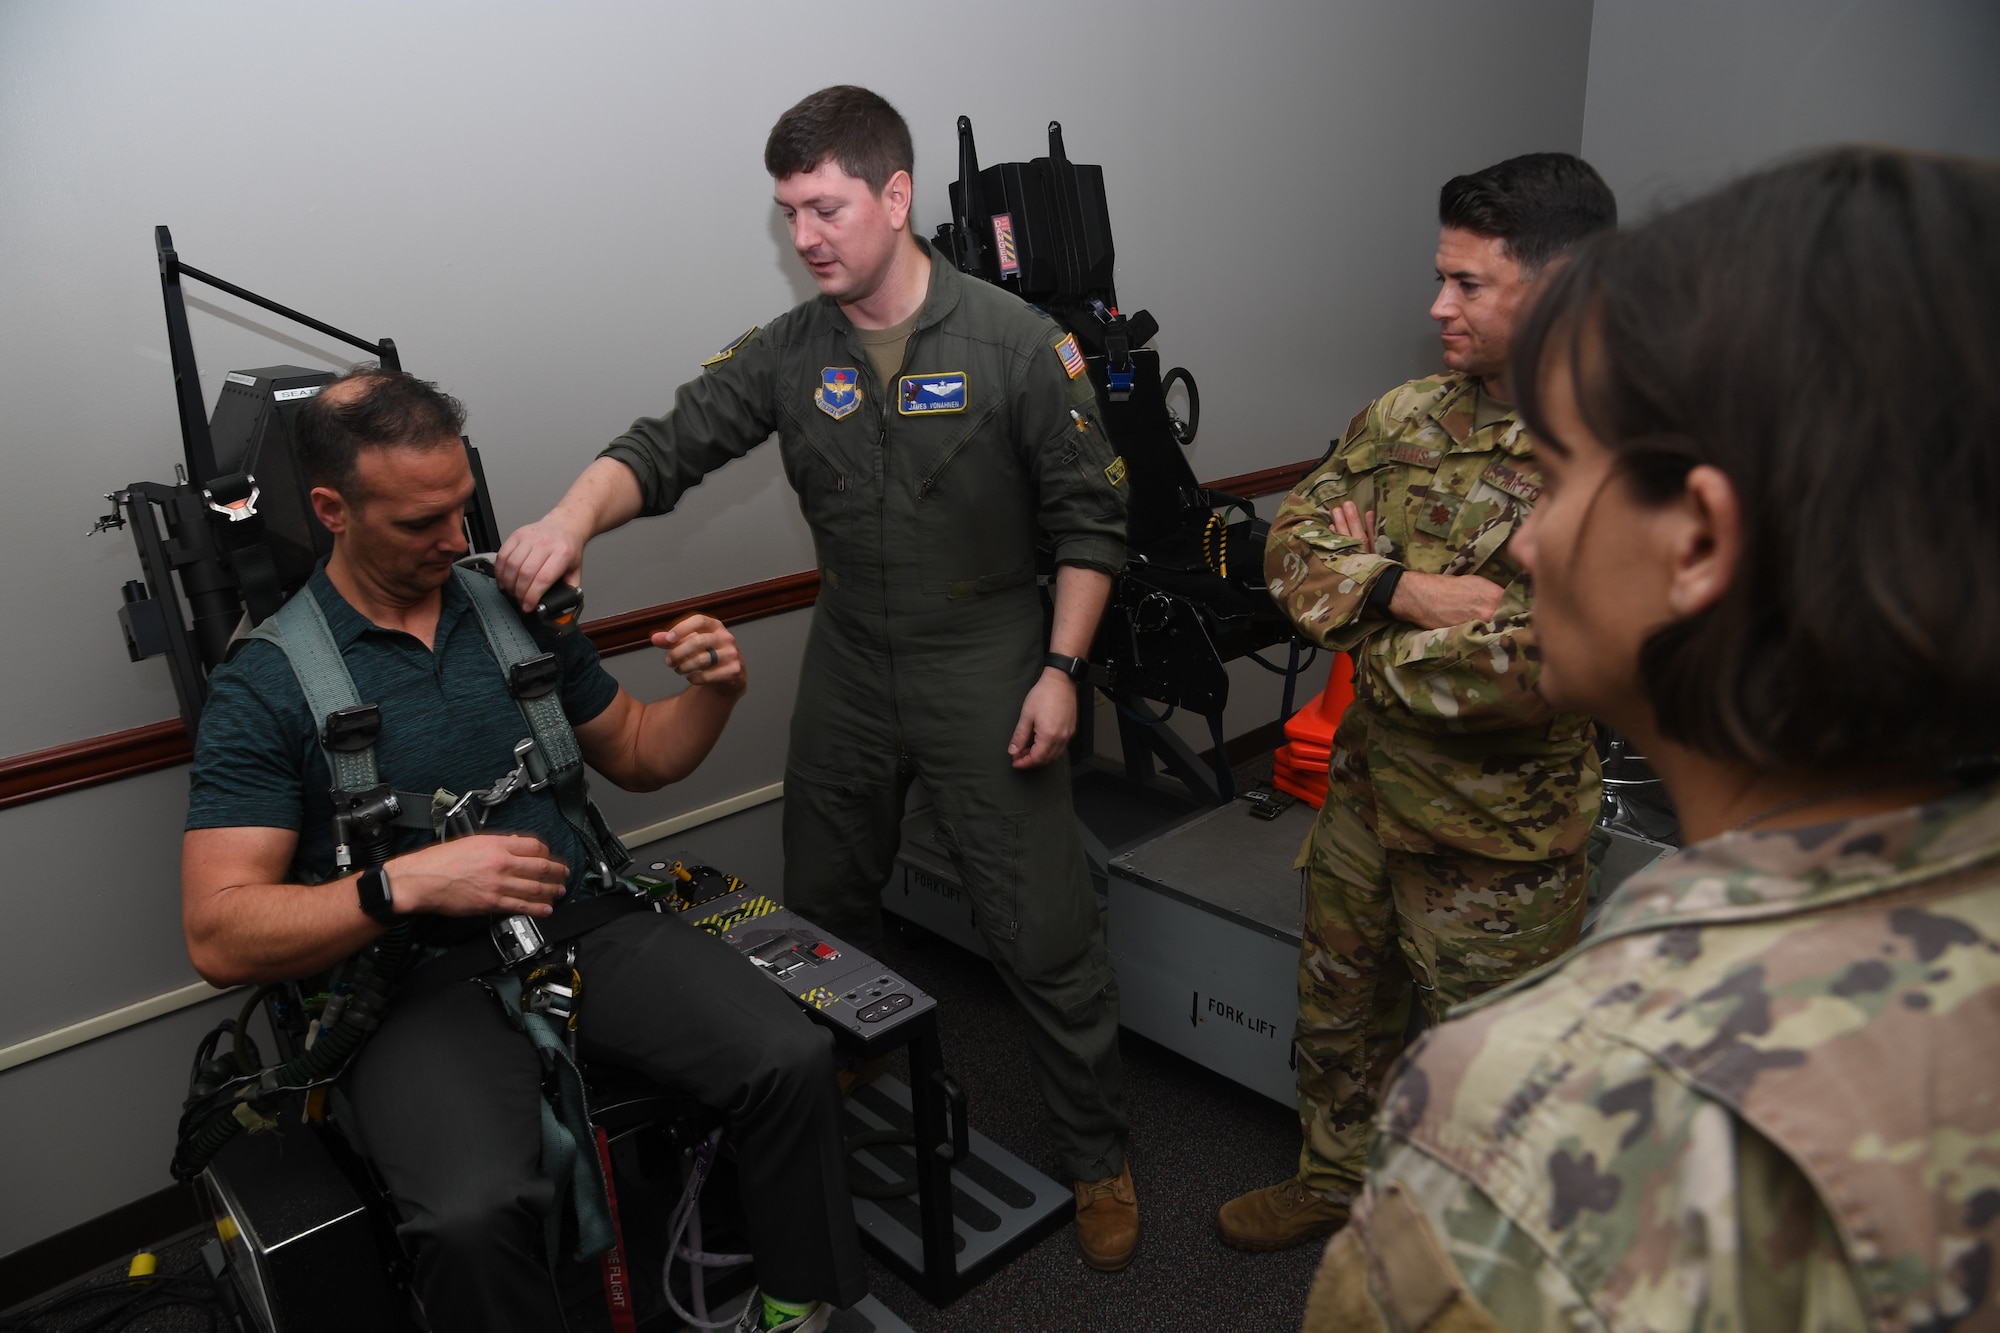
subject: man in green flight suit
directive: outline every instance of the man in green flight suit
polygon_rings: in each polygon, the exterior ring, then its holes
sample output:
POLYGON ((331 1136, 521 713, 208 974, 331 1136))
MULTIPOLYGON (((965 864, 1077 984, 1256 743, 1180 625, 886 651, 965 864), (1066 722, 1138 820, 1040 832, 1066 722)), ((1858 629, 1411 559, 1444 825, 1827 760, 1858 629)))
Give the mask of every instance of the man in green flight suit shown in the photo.
POLYGON ((1282 1250, 1339 1228, 1364 1177, 1376 1094, 1404 1043, 1414 997, 1433 1024, 1452 1006, 1566 952, 1580 931, 1588 878, 1584 849, 1599 803, 1599 772, 1588 718, 1554 712, 1539 697, 1527 577, 1508 543, 1540 495, 1541 480, 1505 378, 1510 339, 1547 268, 1583 237, 1616 224, 1615 201, 1595 171, 1573 155, 1539 152, 1448 181, 1441 194, 1436 302, 1447 374, 1403 384, 1358 413, 1325 461, 1292 491, 1273 520, 1265 564, 1272 594, 1308 639, 1354 655, 1356 696, 1334 735, 1328 796, 1300 864, 1307 872, 1296 1047, 1303 1144, 1297 1176, 1223 1204, 1216 1219, 1224 1242, 1245 1250, 1282 1250))
POLYGON ((680 390, 668 415, 638 421, 589 466, 553 511, 508 538, 498 563, 501 582, 529 606, 558 578, 576 579, 586 541, 639 515, 664 513, 708 473, 777 433, 784 465, 812 531, 821 579, 792 725, 785 784, 786 905, 864 947, 879 938, 879 893, 891 874, 909 782, 924 779, 996 967, 1028 1019, 1033 1066, 1064 1167, 1076 1181, 1078 1239, 1087 1262, 1109 1271, 1130 1262, 1139 1229, 1126 1142, 1116 993, 1061 757, 1076 725, 1077 679, 1123 555, 1127 488, 1072 337, 1010 293, 960 274, 911 232, 912 142, 900 114, 868 90, 840 85, 811 95, 778 120, 764 154, 794 244, 822 294, 729 344, 680 390), (1046 639, 1035 565, 1038 535, 1055 549, 1054 615, 1046 639))

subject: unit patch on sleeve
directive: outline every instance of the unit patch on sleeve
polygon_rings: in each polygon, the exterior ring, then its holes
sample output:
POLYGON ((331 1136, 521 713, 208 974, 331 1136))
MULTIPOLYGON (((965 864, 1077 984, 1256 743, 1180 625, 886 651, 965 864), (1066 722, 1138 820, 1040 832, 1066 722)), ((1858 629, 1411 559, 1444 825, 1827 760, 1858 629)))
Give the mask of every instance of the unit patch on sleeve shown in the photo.
POLYGON ((825 367, 822 372, 822 381, 814 396, 814 404, 833 419, 845 418, 859 407, 862 395, 858 383, 858 371, 852 367, 825 367))
POLYGON ((1481 479, 1514 498, 1530 505, 1538 501, 1542 492, 1542 487, 1497 460, 1488 464, 1481 475, 1481 479))
POLYGON ((964 372, 942 372, 938 373, 902 376, 899 381, 898 410, 901 415, 925 415, 937 413, 963 413, 967 408, 967 379, 964 372))
POLYGON ((753 325, 740 336, 723 347, 716 353, 700 363, 704 368, 719 364, 731 358, 758 330, 759 326, 753 325))
POLYGON ((1054 345, 1057 352, 1070 378, 1074 379, 1083 374, 1086 368, 1084 359, 1079 350, 1073 334, 1066 334, 1063 339, 1054 345))
POLYGON ((1108 481, 1114 488, 1124 483, 1129 473, 1124 459, 1120 456, 1115 456, 1110 464, 1105 467, 1104 473, 1108 481))

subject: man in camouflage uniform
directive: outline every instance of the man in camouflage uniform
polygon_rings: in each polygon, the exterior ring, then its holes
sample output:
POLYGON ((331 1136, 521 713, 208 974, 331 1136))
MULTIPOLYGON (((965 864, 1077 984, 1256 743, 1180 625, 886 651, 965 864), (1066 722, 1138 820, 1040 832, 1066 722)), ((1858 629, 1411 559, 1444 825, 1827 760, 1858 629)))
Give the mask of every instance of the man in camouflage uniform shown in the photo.
POLYGON ((1974 539, 2000 507, 2000 467, 1989 442, 2000 393, 1987 312, 2000 294, 2000 249, 1971 241, 2000 233, 2000 164, 1879 149, 1835 148, 1752 175, 1620 235, 1598 238, 1556 275, 1518 337, 1514 375, 1550 486, 1514 546, 1535 582, 1541 689, 1553 704, 1600 717, 1645 750, 1675 804, 1686 848, 1617 888, 1587 941, 1549 968, 1463 1006, 1409 1052, 1383 1096, 1367 1181, 1348 1226, 1328 1247, 1304 1323, 1309 1333, 1834 1333, 1980 1333, 2000 1323, 2000 715, 1991 698, 2000 658, 2000 544, 1974 539))
POLYGON ((1933 803, 1801 829, 1720 836, 1622 885, 1588 942, 1533 985, 1487 995, 1419 1044, 1386 1099, 1370 1182, 1316 1279, 1306 1321, 1308 1333, 1380 1330, 1773 1329, 1992 1329, 2000 1326, 1994 1269, 2000 1250, 2000 1106, 1991 1072, 2000 1020, 2000 790, 1990 786, 1933 803))
POLYGON ((1504 380, 1509 340, 1543 270, 1585 234, 1616 224, 1612 195, 1589 166, 1568 154, 1534 154, 1451 180, 1441 193, 1438 318, 1449 374, 1406 383, 1358 413, 1335 448, 1280 506, 1266 549, 1271 593, 1308 639, 1353 654, 1357 697, 1335 733, 1327 799, 1300 863, 1306 876, 1296 1055, 1303 1143, 1297 1176, 1223 1204, 1216 1221, 1224 1242, 1248 1250, 1285 1249, 1338 1228, 1363 1180, 1376 1095, 1409 1030, 1413 994, 1430 1023, 1452 1006, 1561 955, 1577 939, 1589 874, 1583 851, 1598 807, 1599 775, 1588 718, 1554 713, 1538 696, 1527 582, 1507 543, 1540 494, 1539 476, 1504 380))

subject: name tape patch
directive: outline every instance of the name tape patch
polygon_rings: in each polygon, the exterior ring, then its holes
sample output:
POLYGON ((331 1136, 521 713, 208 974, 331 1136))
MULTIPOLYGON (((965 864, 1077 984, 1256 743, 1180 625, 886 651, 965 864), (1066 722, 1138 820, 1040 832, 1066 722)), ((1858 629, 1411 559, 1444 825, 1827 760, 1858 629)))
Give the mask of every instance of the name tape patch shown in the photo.
POLYGON ((1481 479, 1514 498, 1531 505, 1539 501, 1543 488, 1497 460, 1488 464, 1481 475, 1481 479))
POLYGON ((1084 359, 1078 348, 1074 335, 1068 334, 1054 346, 1071 380, 1083 374, 1086 368, 1084 359))
POLYGON ((1436 469, 1445 457, 1444 451, 1405 441, 1395 441, 1380 448, 1381 455, 1392 461, 1427 469, 1436 469))
POLYGON ((901 415, 926 415, 940 413, 963 413, 967 404, 967 378, 965 372, 943 372, 904 376, 899 379, 898 410, 901 415))
POLYGON ((846 417, 859 407, 862 395, 858 383, 858 371, 852 367, 825 367, 822 372, 822 380, 814 395, 814 403, 822 411, 836 420, 846 417))

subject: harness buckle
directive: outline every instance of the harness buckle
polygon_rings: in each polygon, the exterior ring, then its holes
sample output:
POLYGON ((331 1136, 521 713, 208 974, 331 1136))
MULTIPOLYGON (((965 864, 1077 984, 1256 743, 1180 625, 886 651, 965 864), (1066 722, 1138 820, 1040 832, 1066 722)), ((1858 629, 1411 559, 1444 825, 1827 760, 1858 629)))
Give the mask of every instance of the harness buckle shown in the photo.
POLYGON ((544 937, 533 919, 525 915, 513 915, 495 921, 491 924, 489 933, 504 968, 510 968, 538 954, 545 946, 544 937))
POLYGON ((524 789, 531 793, 540 792, 549 786, 551 779, 548 763, 534 737, 528 737, 516 743, 513 752, 516 762, 516 770, 524 779, 524 789))
POLYGON ((339 753, 352 753, 364 750, 375 744, 380 734, 382 720, 380 706, 371 702, 341 708, 327 714, 321 729, 321 743, 326 749, 339 753))
POLYGON ((517 700, 531 700, 543 697, 554 691, 561 682, 561 663, 553 652, 548 652, 515 663, 509 668, 508 677, 509 690, 517 700))

